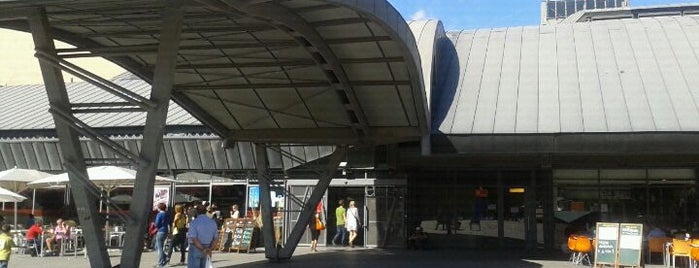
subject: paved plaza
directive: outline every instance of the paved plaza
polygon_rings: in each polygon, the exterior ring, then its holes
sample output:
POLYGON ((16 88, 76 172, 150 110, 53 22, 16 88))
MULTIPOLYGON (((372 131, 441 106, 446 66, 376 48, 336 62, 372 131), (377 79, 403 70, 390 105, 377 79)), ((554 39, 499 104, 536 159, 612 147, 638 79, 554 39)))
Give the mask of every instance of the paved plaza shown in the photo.
MULTIPOLYGON (((523 267, 527 268, 544 267, 585 267, 583 266, 576 266, 566 261, 566 256, 562 254, 527 253, 520 250, 475 250, 437 249, 422 251, 400 250, 326 247, 320 248, 318 253, 310 253, 307 247, 300 247, 290 261, 279 263, 270 262, 264 258, 264 254, 261 250, 256 253, 214 253, 214 267, 304 267, 331 267, 335 268, 346 267, 427 267, 431 268, 444 267, 523 267)), ((88 261, 83 256, 45 257, 31 257, 27 255, 13 255, 9 267, 43 267, 58 268, 89 267, 88 261)), ((155 260, 155 255, 152 251, 143 253, 141 267, 153 267, 155 260)), ((119 262, 119 251, 111 251, 113 265, 119 262)), ((651 268, 661 268, 663 265, 645 265, 651 268)), ((186 267, 173 265, 172 267, 186 267)))

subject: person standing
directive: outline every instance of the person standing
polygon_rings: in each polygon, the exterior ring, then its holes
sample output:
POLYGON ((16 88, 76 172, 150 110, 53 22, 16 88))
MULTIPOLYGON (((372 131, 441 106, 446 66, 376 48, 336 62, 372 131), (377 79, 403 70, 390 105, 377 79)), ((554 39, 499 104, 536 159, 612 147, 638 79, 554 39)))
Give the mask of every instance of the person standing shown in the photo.
POLYGON ((218 230, 216 222, 206 215, 207 209, 203 206, 197 206, 196 209, 198 215, 190 224, 189 231, 187 235, 189 242, 189 252, 187 264, 189 268, 204 268, 208 257, 210 257, 218 241, 218 230))
POLYGON ((239 211, 238 206, 239 205, 235 204, 231 206, 230 217, 234 219, 238 219, 239 217, 239 211))
POLYGON ((10 235, 11 227, 8 223, 1 226, 0 241, 0 268, 7 268, 9 262, 12 249, 14 243, 10 235))
POLYGON ((171 259, 172 251, 175 246, 179 247, 180 255, 180 261, 177 265, 185 265, 186 239, 187 228, 186 230, 187 217, 184 212, 184 205, 180 204, 175 206, 175 215, 173 219, 172 230, 173 238, 171 242, 170 246, 168 250, 167 263, 171 259))
POLYGON ((355 202, 350 200, 349 204, 349 208, 347 209, 346 218, 346 226, 347 230, 349 233, 349 240, 348 242, 350 247, 354 247, 353 242, 356 238, 358 234, 357 233, 359 225, 359 221, 358 210, 355 206, 355 202))
POLYGON ((33 214, 29 214, 28 217, 27 221, 25 223, 26 228, 30 228, 35 222, 35 218, 33 214))
POLYGON ((344 207, 344 200, 338 200, 338 206, 335 211, 336 221, 336 233, 332 240, 333 246, 338 244, 342 246, 346 238, 347 230, 345 227, 346 217, 346 210, 344 207), (336 243, 336 241, 339 237, 340 239, 339 243, 336 243))
POLYGON ((171 223, 168 215, 166 211, 167 207, 164 203, 160 203, 157 205, 158 213, 155 218, 154 225, 157 230, 156 235, 156 240, 155 249, 158 257, 156 267, 164 267, 167 263, 167 258, 168 254, 164 250, 164 244, 167 237, 169 233, 169 228, 171 223))

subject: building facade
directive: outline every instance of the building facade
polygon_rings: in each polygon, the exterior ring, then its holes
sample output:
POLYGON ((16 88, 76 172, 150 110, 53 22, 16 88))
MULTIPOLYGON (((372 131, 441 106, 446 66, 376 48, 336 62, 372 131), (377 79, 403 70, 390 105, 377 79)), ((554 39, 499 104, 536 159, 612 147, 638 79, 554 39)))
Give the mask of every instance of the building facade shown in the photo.
MULTIPOLYGON (((314 21, 318 34, 328 34, 326 47, 312 51, 338 50, 339 59, 312 54, 312 59, 280 61, 271 49, 256 53, 275 59, 266 62, 218 63, 185 64, 177 102, 203 122, 172 129, 190 138, 203 125, 213 129, 180 145, 167 139, 158 172, 198 171, 221 177, 251 179, 243 181, 210 181, 208 185, 186 185, 188 194, 206 192, 196 188, 230 187, 248 196, 257 178, 254 147, 248 140, 270 144, 267 162, 280 184, 273 187, 285 193, 287 235, 299 221, 304 198, 310 196, 319 179, 318 166, 324 165, 336 147, 320 145, 351 143, 355 135, 372 146, 353 146, 330 176, 332 180, 322 198, 329 223, 334 219, 331 212, 338 200, 357 200, 364 223, 361 245, 385 247, 404 247, 409 231, 420 225, 445 247, 480 248, 487 246, 556 249, 570 226, 583 228, 597 221, 652 222, 674 229, 691 231, 696 225, 699 141, 699 25, 693 12, 655 13, 658 9, 641 16, 617 16, 619 9, 597 11, 600 19, 578 20, 534 26, 448 31, 436 20, 406 22, 398 19, 391 27, 405 27, 394 36, 383 31, 390 27, 366 26, 367 17, 356 17, 355 7, 334 4, 315 6, 315 2, 289 8, 309 17, 341 13, 352 19, 314 21), (219 67, 238 75, 218 85, 219 67), (300 65, 303 70, 282 68, 272 70, 274 64, 300 65), (241 79, 247 68, 256 69, 251 79, 241 79), (190 69, 207 69, 210 74, 191 75, 190 69), (334 36, 338 27, 354 37, 334 36), (316 81, 328 75, 331 86, 316 81), (334 70, 331 62, 343 67, 334 70)), ((544 1, 546 21, 561 19, 581 10, 620 7, 631 15, 646 9, 625 9, 629 1, 544 1)), ((17 137, 18 133, 50 133, 50 126, 34 129, 20 126, 26 119, 13 119, 20 127, 3 129, 4 137, 17 137)), ((285 48, 299 42, 306 45, 283 55, 303 55, 311 40, 295 40, 267 44, 285 48)), ((128 127, 107 124, 102 131, 119 135, 139 126, 136 122, 128 127)), ((16 150, 2 151, 5 166, 20 162, 16 150)), ((24 154, 38 151, 24 145, 0 145, 0 149, 19 147, 24 154)), ((251 49, 249 44, 226 44, 232 49, 251 49)), ((120 122, 97 117, 95 122, 120 122)), ((331 231, 320 242, 328 244, 331 231)), ((187 49, 207 47, 191 45, 187 49)))

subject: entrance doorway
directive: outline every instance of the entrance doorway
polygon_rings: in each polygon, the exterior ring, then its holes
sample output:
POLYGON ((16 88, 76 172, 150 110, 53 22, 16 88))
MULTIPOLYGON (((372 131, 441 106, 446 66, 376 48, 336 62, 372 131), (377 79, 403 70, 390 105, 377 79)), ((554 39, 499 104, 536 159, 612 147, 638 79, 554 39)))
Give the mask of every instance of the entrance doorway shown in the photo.
MULTIPOLYGON (((366 226, 366 217, 365 213, 366 209, 365 188, 364 185, 359 187, 330 187, 328 190, 327 200, 328 200, 327 222, 326 243, 328 245, 332 245, 332 240, 337 231, 335 208, 336 210, 339 200, 343 200, 345 205, 344 206, 347 210, 349 207, 349 202, 354 200, 359 216, 360 222, 362 226, 366 226)), ((353 242, 354 246, 359 247, 365 246, 365 235, 364 228, 358 228, 357 233, 357 237, 353 242)), ((347 245, 349 237, 346 237, 342 244, 343 246, 347 245)))

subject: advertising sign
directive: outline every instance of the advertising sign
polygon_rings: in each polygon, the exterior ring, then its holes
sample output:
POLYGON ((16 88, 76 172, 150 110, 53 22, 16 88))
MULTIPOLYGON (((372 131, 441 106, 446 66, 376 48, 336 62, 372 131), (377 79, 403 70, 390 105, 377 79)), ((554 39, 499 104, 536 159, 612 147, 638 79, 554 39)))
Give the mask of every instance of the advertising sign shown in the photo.
POLYGON ((170 196, 170 188, 168 187, 155 187, 154 189, 153 202, 153 210, 157 210, 157 204, 162 203, 166 204, 167 205, 169 204, 170 196))
POLYGON ((248 207, 252 208, 256 208, 259 207, 259 186, 255 186, 257 185, 253 186, 249 186, 248 191, 248 207))
POLYGON ((619 250, 619 265, 626 266, 640 266, 641 253, 642 249, 643 231, 643 224, 625 223, 620 223, 619 250))
POLYGON ((597 246, 595 249, 595 267, 599 264, 606 264, 615 265, 616 263, 617 250, 618 246, 619 223, 610 223, 598 222, 596 226, 597 242, 597 246))

